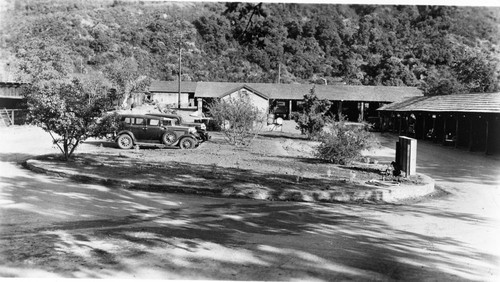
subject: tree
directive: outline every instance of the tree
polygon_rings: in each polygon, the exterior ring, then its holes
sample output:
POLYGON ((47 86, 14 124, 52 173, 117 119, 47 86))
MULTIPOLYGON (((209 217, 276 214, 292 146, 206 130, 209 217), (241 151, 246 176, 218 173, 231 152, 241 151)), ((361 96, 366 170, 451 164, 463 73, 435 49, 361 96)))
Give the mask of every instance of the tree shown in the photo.
POLYGON ((209 112, 221 129, 229 143, 233 145, 249 145, 256 135, 256 127, 263 124, 265 118, 263 113, 245 97, 233 98, 232 97, 225 99, 220 99, 215 101, 209 105, 209 112))
POLYGON ((114 97, 108 94, 108 87, 101 79, 96 81, 95 77, 75 77, 70 80, 62 80, 40 81, 33 83, 26 87, 25 92, 29 111, 28 118, 30 122, 40 127, 49 133, 52 138, 54 143, 60 149, 65 161, 69 160, 80 143, 90 136, 91 129, 95 125, 97 118, 101 116, 105 110, 109 108, 112 104, 114 97))
POLYGON ((469 93, 474 93, 493 92, 498 89, 499 75, 497 71, 498 61, 499 63, 498 52, 496 56, 488 56, 486 52, 478 47, 476 48, 463 48, 464 52, 463 56, 452 65, 455 75, 460 82, 464 85, 464 89, 469 93))
POLYGON ((292 112, 292 118, 297 122, 297 129, 301 130, 302 134, 306 134, 308 138, 312 138, 316 136, 323 128, 328 119, 326 114, 330 108, 331 104, 330 100, 323 99, 319 99, 315 93, 315 87, 313 87, 308 94, 304 95, 303 104, 303 108, 302 112, 292 112))
POLYGON ((109 108, 116 97, 108 94, 110 85, 103 77, 102 73, 92 73, 85 75, 73 75, 72 60, 67 49, 52 42, 39 42, 35 40, 26 46, 35 46, 29 50, 24 50, 18 53, 18 57, 21 59, 19 73, 19 77, 27 83, 23 90, 28 106, 28 120, 49 133, 53 140, 62 153, 65 160, 70 158, 79 144, 89 136, 92 127, 104 111, 109 108))
POLYGON ((150 83, 150 81, 147 76, 143 75, 140 70, 137 63, 134 59, 130 58, 125 58, 127 59, 118 60, 106 66, 104 69, 106 77, 111 81, 112 85, 117 91, 118 97, 121 101, 120 105, 124 105, 131 94, 137 92, 143 91, 150 83))

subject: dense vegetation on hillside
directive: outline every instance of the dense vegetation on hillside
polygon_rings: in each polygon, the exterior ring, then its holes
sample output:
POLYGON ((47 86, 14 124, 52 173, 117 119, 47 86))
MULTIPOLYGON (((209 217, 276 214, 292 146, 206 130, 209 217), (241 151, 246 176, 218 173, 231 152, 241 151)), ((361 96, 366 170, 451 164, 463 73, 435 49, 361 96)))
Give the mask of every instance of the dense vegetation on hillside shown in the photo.
POLYGON ((178 74, 179 47, 182 53, 182 80, 200 81, 277 82, 279 76, 281 83, 324 83, 325 78, 329 83, 341 81, 351 84, 375 85, 418 86, 429 95, 475 92, 490 92, 498 90, 499 72, 499 12, 497 8, 434 6, 400 6, 252 3, 213 3, 117 1, 45 0, 34 1, 10 0, 6 6, 1 29, 2 63, 27 67, 19 62, 23 60, 34 61, 33 56, 50 53, 51 60, 70 63, 73 72, 81 73, 130 69, 150 79, 175 80, 178 74))

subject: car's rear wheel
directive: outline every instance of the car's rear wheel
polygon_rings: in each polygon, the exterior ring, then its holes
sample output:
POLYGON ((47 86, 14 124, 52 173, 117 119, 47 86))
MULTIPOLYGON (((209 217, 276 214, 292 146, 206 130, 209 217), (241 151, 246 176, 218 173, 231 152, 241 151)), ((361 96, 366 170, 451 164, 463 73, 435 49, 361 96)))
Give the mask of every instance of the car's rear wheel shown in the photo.
POLYGON ((175 142, 177 138, 175 134, 172 132, 167 132, 162 136, 162 140, 163 144, 168 145, 173 145, 175 142))
POLYGON ((122 149, 131 149, 133 146, 133 140, 131 136, 127 134, 123 134, 119 136, 117 140, 118 147, 122 149))
POLYGON ((191 149, 195 148, 196 144, 196 142, 194 138, 188 137, 184 137, 180 142, 180 148, 183 149, 191 149))

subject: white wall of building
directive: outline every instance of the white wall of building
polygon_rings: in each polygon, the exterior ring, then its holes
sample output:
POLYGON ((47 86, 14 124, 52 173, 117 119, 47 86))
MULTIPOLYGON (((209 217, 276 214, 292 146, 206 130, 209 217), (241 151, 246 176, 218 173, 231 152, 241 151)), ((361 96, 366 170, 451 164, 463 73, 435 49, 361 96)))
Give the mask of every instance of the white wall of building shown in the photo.
MULTIPOLYGON (((177 108, 178 101, 178 97, 179 97, 178 93, 152 93, 151 95, 151 99, 156 102, 161 104, 165 104, 172 105, 177 108)), ((182 108, 187 108, 189 105, 189 95, 186 93, 181 93, 181 100, 180 98, 182 108)), ((193 105, 190 106, 194 106, 194 103, 193 105)))
POLYGON ((258 108, 261 112, 264 115, 268 113, 269 105, 269 100, 258 95, 248 90, 244 89, 240 89, 240 90, 234 92, 230 94, 223 97, 222 99, 228 99, 232 98, 235 99, 239 99, 243 97, 248 97, 248 98, 252 104, 258 108))

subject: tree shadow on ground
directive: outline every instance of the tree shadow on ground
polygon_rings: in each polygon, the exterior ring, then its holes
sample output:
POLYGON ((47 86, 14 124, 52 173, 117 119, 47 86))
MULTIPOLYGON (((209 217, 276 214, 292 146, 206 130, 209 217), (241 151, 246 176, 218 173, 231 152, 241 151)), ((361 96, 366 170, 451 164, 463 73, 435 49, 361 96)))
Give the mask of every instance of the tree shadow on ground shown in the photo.
MULTIPOLYGON (((187 163, 171 161, 167 162, 144 162, 142 158, 131 156, 121 156, 101 154, 96 155, 86 154, 77 157, 69 162, 59 162, 56 158, 44 157, 40 166, 58 171, 64 171, 68 178, 86 183, 105 184, 111 187, 127 187, 149 191, 166 192, 183 192, 187 189, 195 193, 216 195, 229 194, 237 196, 264 199, 276 199, 281 198, 291 191, 311 191, 309 192, 335 190, 365 190, 374 189, 363 185, 362 182, 347 181, 350 173, 344 169, 337 169, 341 173, 332 177, 326 177, 326 167, 321 170, 325 170, 325 177, 309 177, 305 171, 294 173, 285 173, 278 169, 274 171, 258 171, 250 169, 226 167, 220 167, 215 164, 209 165, 187 163)), ((295 200, 304 200, 298 192, 295 200)), ((325 197, 325 201, 333 200, 325 197)))
POLYGON ((30 175, 26 177, 3 177, 2 199, 1 260, 0 276, 25 277, 32 268, 40 270, 40 275, 56 274, 62 277, 81 278, 145 277, 149 278, 241 280, 346 280, 484 280, 494 269, 497 258, 471 248, 468 244, 447 236, 433 236, 426 233, 399 228, 381 219, 384 214, 417 216, 428 221, 449 220, 471 228, 488 223, 486 219, 469 214, 446 211, 436 208, 387 205, 337 205, 216 199, 128 190, 112 189, 96 185, 86 185, 49 177, 30 175), (16 217, 25 219, 17 222, 16 217))

